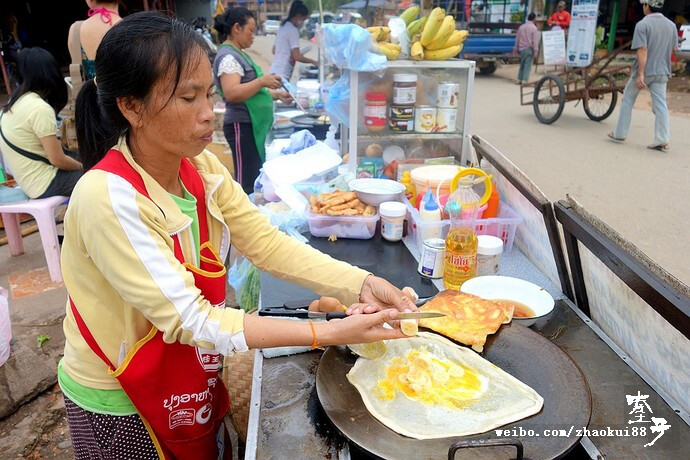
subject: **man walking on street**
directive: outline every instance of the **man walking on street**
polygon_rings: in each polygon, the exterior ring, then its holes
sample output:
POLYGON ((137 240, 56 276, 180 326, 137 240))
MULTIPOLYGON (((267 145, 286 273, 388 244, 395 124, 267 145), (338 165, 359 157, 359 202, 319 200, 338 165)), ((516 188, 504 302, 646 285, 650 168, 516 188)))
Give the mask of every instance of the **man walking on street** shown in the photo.
POLYGON ((539 47, 540 34, 536 26, 535 21, 536 16, 535 13, 529 13, 527 22, 518 28, 515 47, 513 51, 515 54, 519 54, 520 60, 520 65, 516 84, 528 83, 530 75, 532 63, 538 55, 539 47))
POLYGON ((652 101, 652 108, 655 115, 655 134, 653 143, 647 148, 661 151, 668 150, 670 137, 668 108, 666 101, 666 93, 667 83, 671 74, 671 55, 676 52, 678 45, 678 39, 675 24, 660 13, 664 4, 664 0, 640 0, 643 5, 644 18, 635 26, 632 45, 632 49, 636 51, 636 60, 634 64, 630 79, 625 87, 619 118, 616 128, 609 136, 613 140, 622 141, 627 138, 631 121, 632 110, 636 99, 640 91, 646 88, 650 90, 652 101))

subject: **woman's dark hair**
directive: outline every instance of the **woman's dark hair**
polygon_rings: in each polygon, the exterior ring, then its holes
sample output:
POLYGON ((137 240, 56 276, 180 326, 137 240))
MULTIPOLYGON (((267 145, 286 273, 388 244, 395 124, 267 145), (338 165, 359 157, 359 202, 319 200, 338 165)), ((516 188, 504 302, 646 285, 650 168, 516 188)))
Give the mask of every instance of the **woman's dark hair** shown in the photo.
POLYGON ((528 17, 528 21, 531 21, 535 19, 536 18, 536 14, 532 12, 533 13, 529 13, 528 17))
POLYGON ((239 24, 242 28, 246 25, 250 18, 257 20, 253 12, 246 8, 240 7, 228 9, 226 12, 215 18, 214 23, 214 27, 218 34, 222 42, 231 34, 232 29, 235 24, 239 24))
POLYGON ((282 26, 283 25, 292 20, 295 16, 300 15, 304 16, 305 18, 309 16, 309 10, 305 4, 300 0, 295 0, 291 5, 288 14, 287 18, 282 22, 282 26))
POLYGON ((49 104, 56 111, 56 115, 67 105, 68 95, 68 89, 56 60, 51 53, 40 47, 24 48, 18 53, 17 68, 20 84, 2 108, 4 112, 9 111, 14 104, 20 97, 28 92, 35 92, 49 104))
POLYGON ((181 21, 156 12, 141 12, 127 16, 107 32, 98 48, 95 63, 96 78, 86 82, 77 96, 75 113, 79 154, 85 169, 89 169, 101 160, 109 149, 115 145, 121 136, 128 134, 130 125, 116 104, 119 98, 130 98, 147 102, 155 83, 162 77, 172 71, 174 82, 169 101, 173 97, 183 72, 196 68, 201 59, 207 59, 208 48, 202 36, 194 31, 192 27, 181 21))

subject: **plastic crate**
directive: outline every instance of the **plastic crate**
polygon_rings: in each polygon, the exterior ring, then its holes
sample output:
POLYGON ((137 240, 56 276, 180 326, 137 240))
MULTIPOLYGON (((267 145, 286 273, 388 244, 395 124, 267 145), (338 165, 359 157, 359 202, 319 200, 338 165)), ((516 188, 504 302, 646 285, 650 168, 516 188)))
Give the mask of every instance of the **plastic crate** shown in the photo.
MULTIPOLYGON (((509 254, 512 250, 517 227, 522 221, 522 217, 505 203, 501 203, 498 217, 486 219, 480 219, 476 221, 475 228, 477 235, 490 235, 498 237, 502 239, 504 243, 504 252, 509 254)), ((423 235, 426 229, 432 232, 436 229, 440 229, 442 238, 445 238, 450 228, 451 220, 446 220, 436 223, 425 222, 421 221, 419 211, 415 208, 406 200, 406 205, 408 209, 408 235, 413 238, 419 250, 423 248, 423 235)))
POLYGON ((339 238, 360 239, 369 239, 373 237, 376 231, 377 224, 380 219, 378 212, 375 216, 332 216, 315 214, 308 210, 307 215, 307 219, 310 233, 314 236, 327 238, 333 235, 339 238))

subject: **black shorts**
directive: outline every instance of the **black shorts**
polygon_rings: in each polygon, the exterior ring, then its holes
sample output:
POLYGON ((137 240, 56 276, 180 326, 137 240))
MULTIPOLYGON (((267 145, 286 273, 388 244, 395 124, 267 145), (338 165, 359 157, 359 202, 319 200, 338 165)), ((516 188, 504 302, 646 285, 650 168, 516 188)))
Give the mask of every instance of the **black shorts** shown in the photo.
MULTIPOLYGON (((77 182, 83 174, 83 171, 67 171, 58 169, 57 173, 43 194, 36 198, 46 198, 54 196, 70 196, 77 182)), ((65 154, 79 161, 76 153, 68 150, 64 150, 65 154)))

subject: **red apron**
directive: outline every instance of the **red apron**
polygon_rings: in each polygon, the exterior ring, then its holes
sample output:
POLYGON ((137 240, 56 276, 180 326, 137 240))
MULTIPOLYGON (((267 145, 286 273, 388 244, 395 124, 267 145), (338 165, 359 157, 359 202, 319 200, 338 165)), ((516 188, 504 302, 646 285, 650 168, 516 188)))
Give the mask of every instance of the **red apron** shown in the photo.
MULTIPOLYGON (((135 345, 118 368, 113 365, 97 344, 70 297, 71 308, 80 332, 89 346, 106 364, 132 402, 147 428, 161 458, 170 459, 209 459, 230 458, 231 450, 222 420, 229 410, 228 393, 218 374, 223 357, 217 352, 175 342, 170 344, 164 342, 162 333, 153 326, 149 333, 135 345)), ((204 188, 199 174, 187 159, 181 161, 180 178, 189 192, 196 197, 201 255, 198 268, 185 262, 178 236, 173 234, 175 256, 194 276, 196 286, 214 306, 225 306, 226 269, 208 241, 208 226, 204 188)), ((120 151, 110 150, 94 168, 116 174, 131 183, 138 192, 150 199, 141 176, 130 165, 120 151)))

